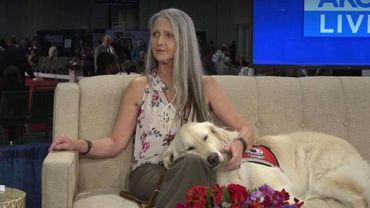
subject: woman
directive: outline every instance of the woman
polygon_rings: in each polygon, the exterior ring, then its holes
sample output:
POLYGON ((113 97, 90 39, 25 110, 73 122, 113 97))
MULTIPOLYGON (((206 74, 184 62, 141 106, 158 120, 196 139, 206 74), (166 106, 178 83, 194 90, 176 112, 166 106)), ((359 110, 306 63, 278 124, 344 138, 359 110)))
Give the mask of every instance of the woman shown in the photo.
MULTIPOLYGON (((151 33, 146 66, 146 75, 133 79, 127 87, 122 99, 120 111, 114 128, 109 138, 97 139, 93 143, 87 140, 72 140, 64 136, 57 136, 49 150, 73 150, 93 156, 111 157, 120 153, 126 146, 132 136, 134 136, 134 158, 133 169, 129 176, 130 192, 137 197, 143 200, 148 200, 157 185, 158 181, 164 170, 161 164, 162 154, 172 140, 178 128, 184 123, 191 121, 202 121, 211 120, 211 115, 215 116, 227 126, 239 131, 242 139, 237 139, 225 147, 225 151, 230 152, 232 157, 225 168, 232 170, 238 168, 243 150, 254 143, 253 132, 247 121, 242 118, 229 101, 213 78, 202 76, 202 69, 195 29, 191 18, 185 13, 176 9, 165 9, 154 15, 149 22, 149 28, 151 33)), ((207 166, 203 160, 195 156, 189 156, 175 161, 173 166, 167 171, 162 183, 156 206, 162 208, 174 208, 178 202, 184 202, 186 191, 193 185, 213 185, 216 181, 214 171, 207 166)))

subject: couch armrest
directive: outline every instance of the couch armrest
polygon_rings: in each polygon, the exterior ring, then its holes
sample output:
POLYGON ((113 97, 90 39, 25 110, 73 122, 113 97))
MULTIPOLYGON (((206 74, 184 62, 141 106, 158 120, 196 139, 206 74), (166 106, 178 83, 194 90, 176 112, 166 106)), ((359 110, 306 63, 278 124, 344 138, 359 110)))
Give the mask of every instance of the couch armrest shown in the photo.
POLYGON ((78 139, 79 121, 80 89, 77 83, 61 83, 56 86, 54 100, 53 123, 53 138, 58 135, 63 134, 68 136, 74 139, 78 139))
POLYGON ((75 152, 66 151, 62 152, 50 152, 44 160, 42 170, 42 208, 72 208, 73 198, 77 191, 78 162, 78 154, 75 152))
MULTIPOLYGON (((50 152, 44 160, 42 171, 42 208, 72 208, 73 199, 77 192, 77 182, 79 158, 77 152, 70 152, 65 151, 61 152, 50 152)), ((78 139, 79 119, 80 90, 78 84, 74 83, 60 83, 55 90, 53 120, 53 140, 57 135, 64 134, 74 139, 78 139)))

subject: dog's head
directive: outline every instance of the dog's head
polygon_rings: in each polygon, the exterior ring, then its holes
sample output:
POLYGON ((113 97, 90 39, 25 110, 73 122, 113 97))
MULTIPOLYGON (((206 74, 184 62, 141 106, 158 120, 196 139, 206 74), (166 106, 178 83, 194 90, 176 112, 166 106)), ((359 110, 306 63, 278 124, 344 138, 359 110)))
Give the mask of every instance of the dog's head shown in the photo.
POLYGON ((224 145, 228 144, 232 139, 237 137, 238 133, 236 132, 229 131, 219 127, 217 127, 213 124, 209 122, 204 122, 202 123, 188 123, 182 126, 178 131, 174 139, 169 146, 164 154, 164 159, 163 159, 165 167, 169 168, 170 164, 177 159, 187 154, 194 154, 199 156, 204 159, 207 163, 209 167, 213 168, 217 167, 224 162, 227 156, 223 152, 224 145))

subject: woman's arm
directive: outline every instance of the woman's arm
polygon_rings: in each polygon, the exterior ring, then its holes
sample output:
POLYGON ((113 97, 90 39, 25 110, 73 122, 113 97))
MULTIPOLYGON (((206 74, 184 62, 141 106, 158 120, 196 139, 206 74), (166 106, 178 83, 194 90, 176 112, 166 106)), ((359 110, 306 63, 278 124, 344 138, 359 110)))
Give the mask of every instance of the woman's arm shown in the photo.
MULTIPOLYGON (((137 116, 140 105, 141 100, 147 81, 147 77, 139 77, 131 81, 123 94, 120 108, 115 125, 111 134, 110 137, 108 137, 92 141, 92 146, 88 154, 93 156, 104 157, 110 157, 114 156, 118 154, 126 147, 128 142, 132 137, 136 127, 137 116)), ((81 153, 86 152, 88 148, 88 143, 84 140, 72 140, 69 138, 62 135, 56 138, 48 150, 72 150, 77 151, 81 153)))
MULTIPOLYGON (((223 124, 236 130, 239 132, 240 136, 247 143, 248 149, 254 144, 255 140, 252 126, 250 125, 248 121, 241 116, 229 100, 214 78, 207 76, 205 76, 203 80, 204 82, 205 93, 208 100, 210 106, 212 110, 216 116, 223 124)), ((233 167, 237 166, 241 158, 241 154, 243 150, 243 146, 242 142, 238 140, 234 140, 231 144, 227 146, 225 150, 233 153, 233 158, 229 162, 230 169, 233 169, 233 167)))

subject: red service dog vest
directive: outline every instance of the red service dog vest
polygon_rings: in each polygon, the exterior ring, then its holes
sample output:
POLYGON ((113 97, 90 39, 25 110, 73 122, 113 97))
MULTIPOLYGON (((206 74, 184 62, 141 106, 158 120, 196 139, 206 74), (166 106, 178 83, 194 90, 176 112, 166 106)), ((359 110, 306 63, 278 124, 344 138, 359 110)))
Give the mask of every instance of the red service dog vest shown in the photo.
POLYGON ((257 163, 268 166, 272 167, 276 166, 279 167, 279 165, 278 161, 272 151, 268 148, 262 145, 255 145, 250 149, 243 153, 242 158, 242 162, 252 162, 257 163))

